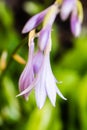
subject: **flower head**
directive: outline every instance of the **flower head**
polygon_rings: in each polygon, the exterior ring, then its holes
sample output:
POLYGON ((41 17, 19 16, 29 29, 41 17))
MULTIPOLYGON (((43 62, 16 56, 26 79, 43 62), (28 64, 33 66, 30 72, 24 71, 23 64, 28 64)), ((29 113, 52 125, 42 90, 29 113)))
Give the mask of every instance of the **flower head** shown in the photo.
MULTIPOLYGON (((49 37, 49 45, 48 43, 44 52, 38 51, 33 58, 33 63, 32 67, 33 65, 34 78, 30 84, 31 85, 27 85, 27 86, 18 96, 22 95, 26 96, 26 94, 31 93, 29 92, 33 89, 35 89, 35 93, 37 106, 41 109, 43 106, 45 102, 47 96, 48 96, 53 106, 55 106, 56 98, 56 94, 57 94, 62 98, 65 100, 66 100, 59 90, 56 85, 56 80, 52 72, 50 62, 50 48, 51 40, 49 37)), ((27 77, 26 77, 27 79, 29 78, 27 77)), ((26 67, 25 68, 26 70, 26 67)))
POLYGON ((33 88, 35 90, 35 94, 37 106, 40 108, 42 108, 45 102, 47 95, 50 100, 53 106, 55 106, 56 98, 56 94, 57 94, 62 98, 65 100, 67 99, 62 95, 62 94, 56 85, 57 81, 53 74, 50 63, 50 59, 51 43, 52 45, 51 38, 51 34, 52 26, 58 13, 60 12, 61 13, 61 17, 64 21, 71 13, 71 29, 73 34, 77 36, 80 32, 81 24, 82 20, 81 19, 81 13, 82 9, 80 3, 79 4, 78 9, 75 2, 79 0, 56 0, 56 2, 51 6, 50 7, 34 16, 30 19, 28 21, 25 25, 22 31, 22 33, 25 33, 30 32, 29 35, 29 40, 28 44, 29 50, 28 61, 20 77, 19 82, 19 86, 20 94, 16 96, 20 96, 23 95, 25 99, 28 99, 29 94, 33 88), (32 30, 38 27, 37 26, 42 22, 42 27, 40 31, 36 33, 32 30), (34 48, 34 40, 36 36, 38 38, 37 49, 36 51, 34 48))

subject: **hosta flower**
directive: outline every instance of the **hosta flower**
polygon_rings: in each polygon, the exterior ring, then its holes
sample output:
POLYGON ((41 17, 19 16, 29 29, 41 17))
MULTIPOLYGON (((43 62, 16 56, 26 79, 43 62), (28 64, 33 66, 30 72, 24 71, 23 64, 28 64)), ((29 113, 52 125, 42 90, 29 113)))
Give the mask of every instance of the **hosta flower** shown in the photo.
MULTIPOLYGON (((28 93, 31 93, 29 92, 33 89, 35 89, 36 102, 38 107, 41 108, 42 108, 45 102, 46 98, 46 96, 48 96, 50 100, 53 105, 54 106, 55 106, 56 98, 56 94, 57 94, 62 98, 65 100, 67 99, 65 98, 64 97, 61 93, 56 85, 56 80, 52 72, 50 64, 50 59, 49 55, 50 55, 49 53, 45 55, 43 56, 45 57, 41 56, 43 60, 40 61, 38 55, 37 57, 37 61, 33 63, 35 64, 34 65, 33 68, 35 69, 34 73, 35 71, 35 76, 33 82, 31 82, 31 84, 26 87, 26 89, 21 92, 18 96, 25 95, 28 93), (39 61, 41 62, 41 66, 36 63, 39 63, 38 61, 39 61)), ((27 79, 29 78, 27 77, 26 77, 27 79)))
POLYGON ((26 33, 29 32, 29 40, 28 44, 29 46, 29 50, 28 61, 20 77, 19 82, 19 86, 20 94, 16 96, 21 96, 23 95, 25 99, 28 99, 29 94, 33 88, 35 90, 35 94, 37 106, 40 108, 42 108, 45 102, 47 96, 49 98, 53 106, 55 106, 56 98, 56 94, 57 94, 62 98, 65 100, 67 99, 62 95, 62 94, 58 88, 56 84, 57 84, 57 81, 53 74, 50 63, 50 58, 51 44, 51 34, 52 26, 58 13, 60 12, 61 14, 62 19, 65 20, 69 15, 71 12, 71 29, 73 34, 77 36, 80 33, 81 17, 77 17, 81 15, 81 11, 78 16, 77 6, 74 7, 75 4, 76 6, 76 1, 78 0, 56 0, 56 2, 51 6, 45 10, 40 13, 37 14, 30 19, 28 21, 25 25, 22 31, 22 33, 26 33), (36 33, 35 34, 35 30, 40 23, 42 23, 42 27, 40 31, 36 33), (37 38, 37 51, 34 47, 34 40, 36 36, 37 38), (79 22, 80 20, 80 24, 79 22))
POLYGON ((56 96, 57 93, 61 98, 65 99, 59 90, 56 85, 56 81, 51 69, 50 63, 49 52, 48 54, 44 56, 44 59, 41 70, 40 71, 37 76, 38 76, 38 82, 37 82, 35 87, 35 91, 37 106, 40 108, 42 108, 46 99, 46 96, 48 96, 53 106, 55 106, 56 96))

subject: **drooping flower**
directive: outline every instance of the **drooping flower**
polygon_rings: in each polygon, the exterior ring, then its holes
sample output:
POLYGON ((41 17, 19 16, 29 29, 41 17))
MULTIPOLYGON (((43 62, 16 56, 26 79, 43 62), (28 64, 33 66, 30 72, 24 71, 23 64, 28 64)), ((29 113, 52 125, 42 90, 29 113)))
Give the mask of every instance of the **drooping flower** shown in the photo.
MULTIPOLYGON (((24 95, 25 97, 27 93, 28 95, 32 89, 35 89, 35 93, 37 106, 41 109, 43 106, 45 102, 47 96, 48 96, 53 106, 55 106, 56 98, 56 94, 57 94, 62 98, 65 100, 66 100, 59 90, 56 85, 56 80, 52 72, 50 62, 50 58, 51 42, 51 30, 48 36, 48 40, 44 42, 47 42, 47 44, 45 43, 46 46, 45 49, 42 50, 38 50, 36 54, 34 55, 32 59, 33 63, 32 65, 33 69, 34 77, 31 83, 29 82, 31 84, 25 84, 27 85, 25 89, 17 96, 19 96, 24 95)), ((28 75, 26 75, 26 79, 28 79, 28 77, 27 77, 28 75)), ((20 80, 22 86, 23 82, 23 81, 21 82, 20 80)), ((39 41, 39 42, 43 42, 41 41, 43 40, 39 41)), ((24 74, 25 76, 24 72, 22 75, 24 74)), ((26 71, 26 66, 25 69, 26 71)), ((40 49, 40 47, 38 48, 40 49)), ((28 70, 27 73, 28 74, 28 70)))
POLYGON ((47 95, 50 100, 53 106, 55 106, 56 98, 56 94, 57 94, 62 98, 65 100, 67 99, 62 95, 62 94, 56 85, 57 81, 53 74, 50 63, 50 58, 51 44, 51 34, 52 26, 54 22, 56 17, 59 12, 60 11, 62 19, 64 20, 68 17, 70 13, 72 14, 71 19, 71 29, 73 34, 78 35, 80 31, 79 28, 81 27, 77 23, 77 19, 78 13, 76 12, 77 16, 73 15, 74 5, 76 1, 77 0, 71 0, 71 2, 68 0, 56 0, 56 2, 51 6, 45 10, 32 17, 25 25, 22 31, 22 33, 25 33, 30 32, 29 39, 29 52, 28 61, 23 72, 22 73, 19 80, 19 86, 20 94, 16 96, 22 96, 22 95, 26 98, 24 99, 28 99, 29 94, 33 88, 35 90, 35 94, 37 106, 40 108, 42 108, 45 102, 47 95), (31 30, 35 29, 38 25, 42 22, 42 27, 40 31, 36 33, 31 30), (38 39, 38 47, 36 52, 34 49, 34 40, 36 36, 38 39), (76 25, 73 27, 74 23, 76 25), (68 5, 70 5, 69 9, 68 6, 68 5), (61 10, 60 8, 61 6, 61 10), (65 9, 65 13, 64 11, 65 9))
POLYGON ((42 108, 45 102, 46 98, 46 96, 48 96, 53 106, 55 106, 56 98, 56 94, 57 94, 62 98, 65 100, 67 99, 63 97, 63 96, 56 85, 56 81, 51 69, 50 63, 49 52, 48 54, 44 56, 44 59, 42 67, 40 71, 37 76, 38 76, 38 81, 35 87, 35 91, 37 106, 40 108, 42 108))

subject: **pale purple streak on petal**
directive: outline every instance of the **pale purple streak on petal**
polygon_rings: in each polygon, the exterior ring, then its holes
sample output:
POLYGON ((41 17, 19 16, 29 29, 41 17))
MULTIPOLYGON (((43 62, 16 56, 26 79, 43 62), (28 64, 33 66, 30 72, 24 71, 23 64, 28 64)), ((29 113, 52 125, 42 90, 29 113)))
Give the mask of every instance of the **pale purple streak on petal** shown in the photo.
MULTIPOLYGON (((24 90, 30 85, 34 78, 34 74, 32 64, 33 53, 34 49, 34 45, 33 40, 29 49, 29 52, 28 61, 19 79, 19 89, 21 93, 23 90, 24 90)), ((26 100, 29 94, 30 93, 28 93, 27 92, 24 96, 26 100)))
POLYGON ((50 34, 51 32, 51 26, 48 25, 40 31, 38 43, 40 50, 43 51, 48 43, 50 34))
POLYGON ((43 20, 49 8, 48 8, 43 11, 35 15, 27 21, 27 22, 24 27, 22 31, 22 33, 26 33, 30 31, 39 25, 43 20))
POLYGON ((16 97, 24 95, 27 93, 28 93, 33 89, 36 82, 36 80, 33 80, 33 81, 29 86, 28 85, 26 89, 21 92, 21 93, 16 96, 16 97))
POLYGON ((70 14, 73 9, 75 5, 76 0, 64 0, 63 4, 62 5, 60 14, 62 19, 62 20, 66 20, 70 14))
POLYGON ((44 56, 43 57, 43 52, 39 50, 35 55, 33 59, 33 69, 35 74, 38 73, 39 69, 40 70, 43 60, 44 56))
POLYGON ((37 105, 40 109, 42 108, 45 102, 46 98, 46 87, 45 89, 46 83, 45 81, 46 77, 46 67, 44 63, 44 59, 43 58, 42 65, 43 66, 41 66, 39 71, 37 75, 38 81, 35 88, 35 93, 37 105))
POLYGON ((56 86, 55 80, 52 73, 50 66, 50 62, 49 55, 47 55, 46 60, 48 60, 44 62, 47 62, 46 71, 46 88, 47 94, 50 100, 53 105, 54 106, 55 106, 56 98, 56 93, 55 84, 56 86))
MULTIPOLYGON (((36 101, 37 105, 40 109, 42 108, 44 104, 46 99, 46 95, 45 84, 44 79, 45 81, 45 77, 41 76, 43 75, 41 73, 40 77, 41 75, 40 80, 36 85, 35 90, 36 101)), ((44 76, 45 76, 45 75, 44 74, 44 76)))
POLYGON ((72 13, 71 20, 71 30, 74 36, 76 36, 76 37, 80 35, 81 29, 81 24, 80 20, 79 20, 77 15, 73 14, 72 13))

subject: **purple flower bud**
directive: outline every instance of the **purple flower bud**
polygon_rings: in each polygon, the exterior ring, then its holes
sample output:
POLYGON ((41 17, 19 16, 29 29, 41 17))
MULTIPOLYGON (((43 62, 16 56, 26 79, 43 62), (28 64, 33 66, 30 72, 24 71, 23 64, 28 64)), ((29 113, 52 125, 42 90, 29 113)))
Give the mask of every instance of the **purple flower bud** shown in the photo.
POLYGON ((75 5, 76 0, 64 0, 63 4, 62 5, 60 14, 62 19, 62 20, 66 20, 70 14, 73 9, 75 5))
POLYGON ((47 9, 37 14, 27 21, 27 22, 24 27, 22 31, 22 33, 26 33, 30 31, 39 25, 43 20, 49 8, 47 8, 47 9))
POLYGON ((47 43, 48 44, 50 33, 51 35, 51 26, 47 25, 49 26, 44 27, 40 32, 38 42, 39 47, 42 52, 46 47, 47 43))
POLYGON ((76 36, 76 37, 80 35, 81 29, 81 22, 78 17, 76 13, 72 13, 71 18, 71 30, 74 36, 76 36))

